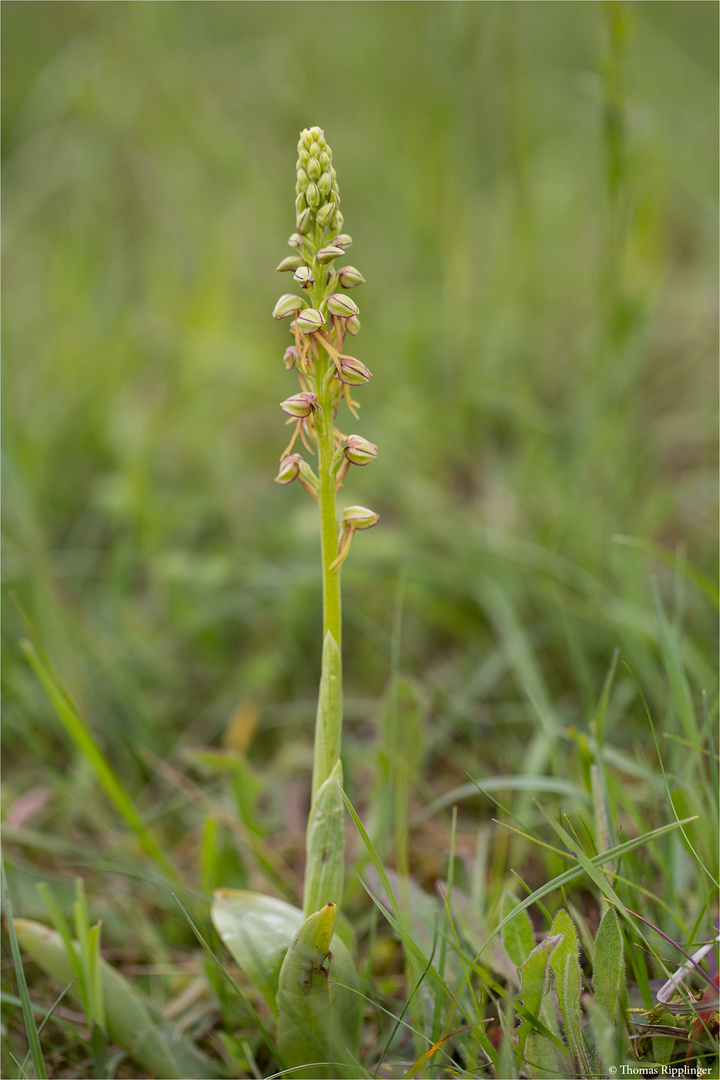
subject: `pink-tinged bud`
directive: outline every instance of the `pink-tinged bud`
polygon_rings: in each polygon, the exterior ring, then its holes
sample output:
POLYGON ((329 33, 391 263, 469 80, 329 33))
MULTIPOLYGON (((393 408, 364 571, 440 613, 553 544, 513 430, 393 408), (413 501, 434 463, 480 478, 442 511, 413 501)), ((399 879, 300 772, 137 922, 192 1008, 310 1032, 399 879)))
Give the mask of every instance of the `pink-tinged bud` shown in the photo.
POLYGON ((292 417, 299 419, 304 419, 310 416, 317 407, 317 399, 315 394, 308 392, 301 392, 290 397, 281 403, 280 408, 287 414, 292 417))
POLYGON ((297 249, 301 249, 303 245, 303 238, 296 232, 289 237, 288 242, 289 246, 293 247, 297 249))
POLYGON ((329 245, 318 250, 316 256, 316 260, 323 265, 328 263, 344 254, 344 252, 341 248, 331 245, 329 245))
POLYGON ((333 293, 327 300, 327 309, 329 313, 345 318, 359 315, 359 308, 352 299, 342 294, 333 293))
POLYGON ((310 267, 303 265, 296 269, 294 276, 294 280, 300 284, 303 289, 306 289, 314 283, 314 276, 310 267))
POLYGON ((277 319, 282 319, 293 315, 303 308, 303 301, 298 297, 291 294, 284 294, 278 300, 273 311, 273 317, 277 319))
POLYGON ((338 373, 342 382, 352 386, 360 385, 368 382, 372 375, 370 371, 364 363, 353 357, 343 357, 340 362, 340 369, 338 373))
POLYGON ((314 309, 308 309, 302 311, 298 316, 296 321, 299 329, 305 334, 315 333, 325 325, 325 320, 321 313, 314 309))
POLYGON ((302 458, 300 454, 293 454, 286 457, 282 460, 278 474, 274 481, 279 484, 288 484, 294 481, 298 477, 302 458))
POLYGON ((352 238, 346 234, 340 234, 331 241, 333 245, 341 248, 346 251, 352 244, 352 238))
POLYGON ((332 202, 327 202, 318 210, 316 219, 318 225, 322 228, 328 227, 336 216, 336 205, 332 202))
POLYGON ((369 529, 378 523, 379 515, 366 507, 358 506, 349 506, 343 512, 341 522, 343 527, 351 527, 358 530, 369 529))
POLYGON ((345 330, 355 337, 359 333, 361 326, 360 320, 356 316, 352 316, 345 321, 345 330))
POLYGON ((295 367, 298 358, 298 354, 296 346, 289 346, 286 350, 283 358, 286 370, 291 370, 295 367))
POLYGON ((305 264, 303 257, 298 255, 296 256, 288 256, 280 262, 280 264, 276 267, 276 271, 281 272, 290 271, 294 271, 305 264))
POLYGON ((312 211, 310 207, 306 207, 298 216, 296 220, 296 227, 298 232, 304 236, 309 232, 312 224, 312 211))
POLYGON ((362 436, 354 435, 349 435, 342 446, 345 457, 351 464, 362 466, 366 465, 376 458, 378 453, 377 446, 371 443, 362 436))
POLYGON ((342 268, 339 272, 339 283, 343 289, 350 289, 365 282, 364 276, 354 267, 349 265, 342 268))

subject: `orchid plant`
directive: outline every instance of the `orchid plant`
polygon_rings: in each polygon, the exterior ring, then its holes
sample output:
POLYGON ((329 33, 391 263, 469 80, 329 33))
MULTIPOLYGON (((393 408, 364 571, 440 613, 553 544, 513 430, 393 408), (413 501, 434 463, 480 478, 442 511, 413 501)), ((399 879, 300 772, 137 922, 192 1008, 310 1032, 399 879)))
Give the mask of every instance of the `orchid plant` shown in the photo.
POLYGON ((282 260, 276 270, 291 273, 302 294, 285 293, 272 311, 277 320, 290 319, 292 342, 283 355, 287 371, 296 371, 300 389, 280 404, 293 433, 283 452, 276 482, 285 485, 297 480, 319 506, 323 601, 322 665, 315 731, 311 801, 306 838, 306 863, 302 910, 274 897, 244 891, 218 890, 212 907, 215 926, 238 963, 263 996, 277 1021, 277 1048, 281 1069, 292 1070, 313 1065, 312 1076, 339 1076, 357 1060, 362 1014, 362 999, 350 950, 352 945, 336 918, 342 902, 344 870, 344 809, 340 755, 343 711, 341 647, 341 572, 355 533, 377 525, 379 514, 361 505, 349 505, 338 518, 336 495, 352 465, 365 466, 377 456, 377 447, 359 434, 344 434, 335 424, 341 405, 357 420, 359 406, 352 394, 372 377, 365 363, 346 352, 346 337, 354 338, 360 330, 358 305, 347 293, 365 280, 354 266, 335 267, 353 241, 343 230, 339 191, 330 148, 320 127, 303 130, 298 146, 296 197, 296 230, 288 241, 294 253, 282 260), (295 448, 299 442, 315 467, 295 448))

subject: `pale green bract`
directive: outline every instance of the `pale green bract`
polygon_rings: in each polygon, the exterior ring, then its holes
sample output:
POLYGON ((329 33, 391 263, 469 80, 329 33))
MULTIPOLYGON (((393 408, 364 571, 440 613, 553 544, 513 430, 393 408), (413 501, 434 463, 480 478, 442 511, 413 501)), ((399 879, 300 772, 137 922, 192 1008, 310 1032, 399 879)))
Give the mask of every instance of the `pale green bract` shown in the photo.
POLYGON ((339 759, 330 775, 320 787, 312 807, 308 824, 306 872, 304 886, 304 912, 306 917, 330 902, 340 905, 342 899, 344 870, 344 831, 345 809, 342 794, 342 766, 339 759))

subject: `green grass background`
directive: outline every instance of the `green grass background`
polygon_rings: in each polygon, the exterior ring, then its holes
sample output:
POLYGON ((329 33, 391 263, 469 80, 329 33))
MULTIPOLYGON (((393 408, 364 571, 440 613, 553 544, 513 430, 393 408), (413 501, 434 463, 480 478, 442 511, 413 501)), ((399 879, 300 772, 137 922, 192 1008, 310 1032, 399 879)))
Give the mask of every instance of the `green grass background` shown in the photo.
MULTIPOLYGON (((348 790, 361 804, 394 663, 418 718, 410 798, 419 804, 467 777, 520 771, 565 776, 580 763, 588 724, 615 647, 637 677, 659 724, 671 730, 675 713, 653 603, 653 577, 678 640, 696 706, 703 688, 716 718, 717 440, 717 4, 698 2, 589 3, 21 2, 3 3, 5 577, 124 783, 192 878, 199 818, 190 798, 161 786, 149 753, 179 765, 182 748, 220 744, 236 707, 261 709, 249 760, 266 789, 266 830, 285 835, 297 812, 280 804, 297 776, 306 784, 320 655, 321 602, 316 509, 300 488, 272 484, 286 432, 277 403, 298 388, 281 361, 288 333, 270 314, 288 279, 274 273, 293 228, 295 148, 300 128, 320 124, 333 148, 353 262, 368 281, 354 292, 364 325, 354 351, 373 371, 356 429, 379 446, 378 462, 347 477, 342 496, 380 511, 380 527, 356 539, 344 571, 348 790), (667 558, 613 540, 619 533, 659 547, 667 558)), ((70 747, 18 645, 26 629, 15 606, 5 602, 4 812, 29 790, 39 792, 32 834, 11 851, 16 893, 33 914, 32 875, 85 865, 125 843, 84 758, 70 747)), ((633 681, 621 667, 608 721, 617 747, 642 765, 656 756, 633 681)), ((227 861, 225 885, 244 883, 242 861, 227 861)), ((658 793, 638 785, 633 796, 651 812, 658 793)), ((682 749, 667 743, 676 776, 683 776, 682 749)))

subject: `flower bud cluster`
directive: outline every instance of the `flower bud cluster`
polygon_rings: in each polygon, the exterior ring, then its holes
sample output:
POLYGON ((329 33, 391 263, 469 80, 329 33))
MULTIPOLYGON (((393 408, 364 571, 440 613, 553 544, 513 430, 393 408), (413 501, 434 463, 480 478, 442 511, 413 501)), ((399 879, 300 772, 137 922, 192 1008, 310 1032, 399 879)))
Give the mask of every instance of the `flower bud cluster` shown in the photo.
MULTIPOLYGON (((328 428, 327 417, 334 416, 343 398, 356 418, 358 405, 350 395, 351 389, 369 382, 372 374, 363 362, 343 351, 345 335, 356 336, 360 330, 359 307, 346 293, 364 282, 364 277, 355 266, 334 267, 335 261, 344 257, 353 240, 344 232, 337 176, 332 163, 332 153, 319 126, 302 131, 298 147, 295 211, 295 230, 288 242, 294 253, 282 260, 276 270, 290 273, 302 296, 287 293, 280 297, 272 313, 276 319, 289 319, 294 344, 286 349, 284 359, 286 370, 297 370, 301 390, 280 404, 295 432, 284 452, 276 482, 287 485, 297 479, 313 497, 318 498, 321 483, 299 453, 291 453, 298 435, 311 455, 318 446, 318 433, 333 431, 335 451, 331 466, 327 457, 325 468, 339 488, 351 465, 365 466, 377 456, 377 447, 360 435, 343 436, 336 428, 328 428)), ((374 512, 361 507, 349 507, 342 518, 339 552, 332 569, 338 570, 347 555, 354 531, 372 527, 378 520, 374 512)))

